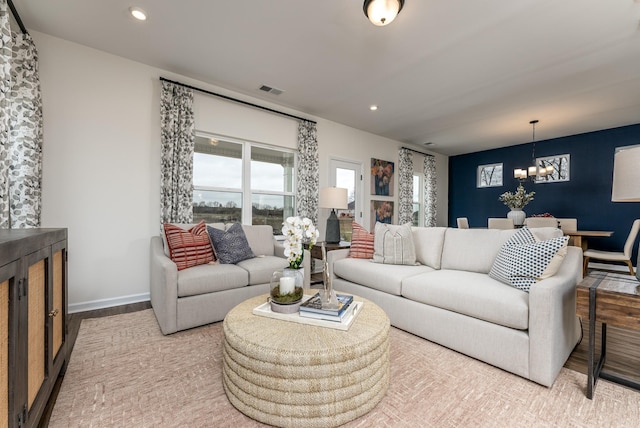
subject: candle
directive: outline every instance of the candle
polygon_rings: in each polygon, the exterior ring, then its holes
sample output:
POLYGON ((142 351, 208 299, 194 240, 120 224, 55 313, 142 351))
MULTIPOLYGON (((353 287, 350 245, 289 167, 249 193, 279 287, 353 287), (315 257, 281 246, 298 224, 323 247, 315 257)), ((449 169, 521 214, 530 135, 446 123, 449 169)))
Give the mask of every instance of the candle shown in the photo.
POLYGON ((295 286, 295 278, 293 277, 281 277, 279 285, 280 295, 290 294, 294 292, 295 286))

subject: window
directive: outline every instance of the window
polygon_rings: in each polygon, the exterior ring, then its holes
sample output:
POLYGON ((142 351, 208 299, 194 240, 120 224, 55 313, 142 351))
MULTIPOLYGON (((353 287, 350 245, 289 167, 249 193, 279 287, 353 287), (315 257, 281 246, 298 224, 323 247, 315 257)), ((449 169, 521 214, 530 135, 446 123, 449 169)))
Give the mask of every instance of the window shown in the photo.
POLYGON ((247 224, 267 224, 272 226, 275 234, 280 234, 283 220, 295 212, 294 182, 295 162, 295 153, 290 150, 268 147, 252 143, 197 134, 195 146, 193 174, 194 195, 193 202, 194 221, 204 220, 208 223, 220 222, 224 223, 239 222, 247 224), (251 210, 244 209, 251 206, 251 210))
POLYGON ((341 159, 330 159, 330 176, 329 185, 347 189, 347 210, 338 210, 337 215, 339 219, 340 229, 340 237, 342 241, 351 241, 352 229, 353 220, 362 224, 361 194, 362 176, 362 164, 357 162, 341 159))
POLYGON ((495 187, 503 185, 503 163, 496 163, 494 164, 482 165, 478 166, 477 179, 477 188, 490 187, 495 187))
POLYGON ((415 174, 413 176, 413 209, 412 222, 413 226, 422 226, 424 222, 424 215, 421 215, 422 211, 421 207, 422 207, 423 194, 422 187, 422 179, 421 175, 415 174))

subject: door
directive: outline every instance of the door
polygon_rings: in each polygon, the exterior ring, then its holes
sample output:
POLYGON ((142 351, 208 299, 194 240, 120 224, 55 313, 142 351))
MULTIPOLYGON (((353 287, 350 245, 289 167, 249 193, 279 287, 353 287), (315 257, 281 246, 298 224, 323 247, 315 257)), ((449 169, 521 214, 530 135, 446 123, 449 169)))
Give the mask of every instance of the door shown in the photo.
POLYGON ((337 159, 330 159, 330 176, 329 185, 341 188, 346 188, 348 196, 348 210, 338 210, 337 214, 340 222, 340 227, 341 239, 345 241, 351 241, 352 223, 354 220, 363 226, 362 193, 362 185, 363 181, 362 168, 362 163, 347 160, 337 159))

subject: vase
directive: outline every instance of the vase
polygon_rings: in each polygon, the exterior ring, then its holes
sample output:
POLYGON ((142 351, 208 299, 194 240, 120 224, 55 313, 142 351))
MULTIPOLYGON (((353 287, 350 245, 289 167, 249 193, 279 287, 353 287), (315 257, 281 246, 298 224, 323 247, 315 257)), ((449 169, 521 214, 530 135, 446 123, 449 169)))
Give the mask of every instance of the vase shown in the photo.
POLYGON ((295 279, 295 287, 305 288, 304 287, 304 268, 292 269, 294 268, 284 268, 283 271, 283 276, 288 277, 294 277, 295 279))
POLYGON ((515 226, 522 226, 524 223, 526 217, 526 213, 524 212, 522 208, 512 208, 510 209, 512 210, 507 213, 507 218, 512 219, 515 226))

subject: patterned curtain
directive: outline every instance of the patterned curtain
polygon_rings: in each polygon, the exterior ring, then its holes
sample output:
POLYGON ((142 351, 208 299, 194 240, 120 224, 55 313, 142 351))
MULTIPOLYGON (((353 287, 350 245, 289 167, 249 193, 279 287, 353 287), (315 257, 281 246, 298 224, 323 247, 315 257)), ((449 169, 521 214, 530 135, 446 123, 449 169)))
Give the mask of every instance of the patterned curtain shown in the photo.
POLYGON ((298 154, 296 199, 297 203, 297 215, 311 219, 315 226, 317 225, 318 217, 319 177, 319 165, 318 148, 316 130, 316 124, 308 121, 300 121, 298 129, 298 154))
POLYGON ((399 224, 413 223, 413 155, 411 151, 402 147, 399 151, 399 167, 398 171, 399 179, 399 224))
POLYGON ((431 156, 425 156, 424 163, 425 189, 424 188, 425 212, 425 227, 436 227, 437 198, 436 183, 436 164, 435 157, 431 156))
POLYGON ((193 219, 193 158, 195 143, 195 137, 193 103, 193 90, 162 80, 162 87, 160 104, 161 116, 161 179, 160 183, 161 197, 161 224, 166 222, 177 223, 191 223, 193 219))
POLYGON ((6 0, 0 0, 0 228, 10 228, 9 203, 9 135, 10 99, 9 99, 11 84, 10 76, 12 56, 12 45, 8 6, 6 0))
POLYGON ((40 88, 37 51, 31 35, 20 33, 13 33, 13 52, 11 68, 11 110, 9 122, 10 131, 9 142, 9 156, 11 160, 9 180, 10 198, 10 228, 25 228, 40 227, 41 218, 42 160, 43 123, 42 112, 42 101, 40 88))

